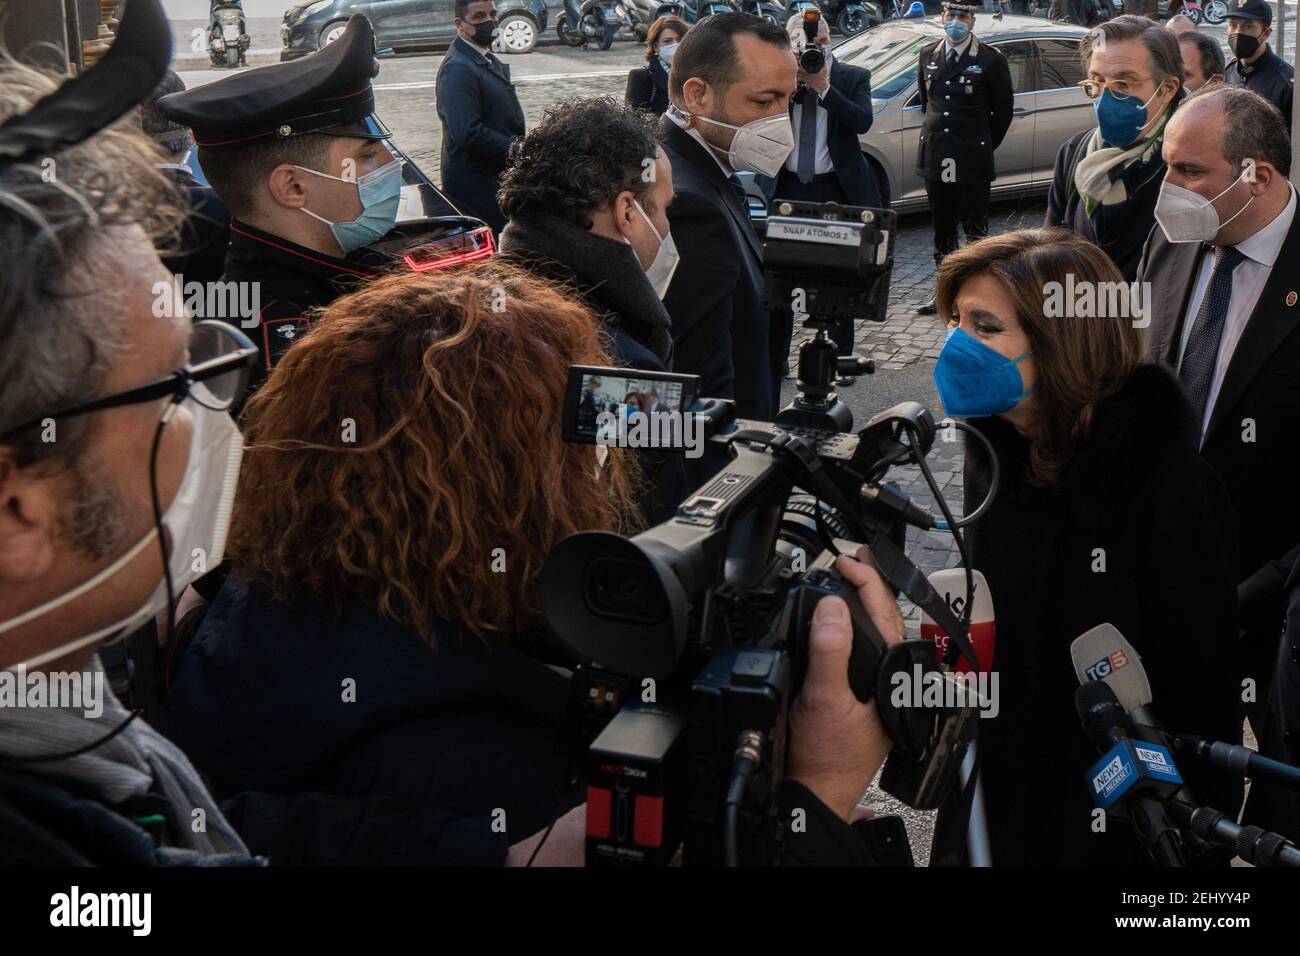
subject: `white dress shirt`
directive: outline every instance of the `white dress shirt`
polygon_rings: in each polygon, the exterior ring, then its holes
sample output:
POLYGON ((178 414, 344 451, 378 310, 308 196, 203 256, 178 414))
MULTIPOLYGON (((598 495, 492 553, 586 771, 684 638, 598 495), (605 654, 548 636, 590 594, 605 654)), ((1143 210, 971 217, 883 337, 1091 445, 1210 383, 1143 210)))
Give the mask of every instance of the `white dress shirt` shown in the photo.
MULTIPOLYGON (((793 104, 791 111, 792 122, 795 144, 785 164, 785 169, 797 175, 800 150, 800 136, 802 112, 810 91, 817 95, 816 142, 814 176, 834 172, 834 167, 829 153, 828 142, 828 113, 821 104, 830 88, 829 83, 825 92, 811 91, 811 87, 805 87, 803 102, 793 104)), ((828 67, 832 60, 831 51, 825 51, 828 67)))
MULTIPOLYGON (((1200 433, 1203 440, 1219 392, 1234 352, 1261 294, 1292 223, 1297 205, 1296 189, 1291 185, 1288 204, 1275 219, 1235 247, 1245 257, 1233 271, 1232 288, 1219 346, 1214 374, 1207 399, 1200 433)), ((1178 356, 1180 366, 1199 310, 1210 281, 1214 259, 1213 250, 1205 250, 1202 255, 1200 267, 1184 319, 1178 356)))
POLYGON ((665 114, 669 119, 685 131, 687 135, 691 137, 701 144, 709 156, 713 158, 723 173, 724 177, 731 177, 735 172, 726 162, 719 158, 715 151, 699 133, 697 129, 687 127, 685 120, 678 116, 675 108, 670 108, 665 114))

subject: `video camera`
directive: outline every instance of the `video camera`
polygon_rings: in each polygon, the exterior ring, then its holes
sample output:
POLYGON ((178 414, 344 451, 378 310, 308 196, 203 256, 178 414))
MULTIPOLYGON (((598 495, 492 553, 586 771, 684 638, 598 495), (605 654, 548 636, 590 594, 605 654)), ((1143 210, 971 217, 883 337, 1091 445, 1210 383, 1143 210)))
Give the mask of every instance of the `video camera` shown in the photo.
MULTIPOLYGON (((936 808, 950 792, 977 721, 965 684, 948 670, 959 649, 978 671, 966 628, 903 553, 906 525, 933 528, 937 521, 883 479, 896 464, 923 463, 937 430, 929 411, 909 401, 877 414, 854 435, 852 413, 829 387, 837 360, 822 328, 800 351, 799 396, 771 422, 733 420, 730 402, 700 400, 696 377, 627 369, 573 368, 566 403, 565 439, 611 445, 616 430, 595 424, 594 410, 635 419, 647 411, 637 397, 651 391, 677 398, 665 411, 694 417, 725 466, 681 505, 672 519, 631 538, 600 531, 574 533, 551 549, 539 579, 542 608, 552 632, 581 663, 577 685, 592 741, 587 768, 588 864, 667 864, 682 841, 687 865, 767 865, 778 861, 786 824, 774 803, 785 760, 786 712, 807 671, 812 612, 823 596, 839 595, 850 607, 853 631, 848 683, 860 701, 875 700, 894 747, 881 776, 882 788, 915 808, 936 808), (932 642, 912 638, 889 646, 878 633, 852 587, 834 570, 835 555, 855 550, 865 542, 884 579, 926 610, 952 638, 951 656, 940 663, 932 642), (946 705, 921 707, 899 687, 915 680, 952 684, 946 705)), ((857 308, 867 287, 889 270, 893 212, 791 204, 811 219, 789 218, 768 239, 767 261, 778 282, 814 262, 825 278, 803 288, 819 319, 835 307, 857 308)))

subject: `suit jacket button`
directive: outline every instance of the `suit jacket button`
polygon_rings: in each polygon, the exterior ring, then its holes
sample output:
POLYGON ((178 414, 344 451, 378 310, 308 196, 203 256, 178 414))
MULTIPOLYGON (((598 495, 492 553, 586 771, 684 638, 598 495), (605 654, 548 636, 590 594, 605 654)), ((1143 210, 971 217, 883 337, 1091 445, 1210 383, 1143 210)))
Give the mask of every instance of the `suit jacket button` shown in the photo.
POLYGON ((1292 645, 1291 650, 1293 660, 1296 664, 1300 664, 1300 645, 1292 645))

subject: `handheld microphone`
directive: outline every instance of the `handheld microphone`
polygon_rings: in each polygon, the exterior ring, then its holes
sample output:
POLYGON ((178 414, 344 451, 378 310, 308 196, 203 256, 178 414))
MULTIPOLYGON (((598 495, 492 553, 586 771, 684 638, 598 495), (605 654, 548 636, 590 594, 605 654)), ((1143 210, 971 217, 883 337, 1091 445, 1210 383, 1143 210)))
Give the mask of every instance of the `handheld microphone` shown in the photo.
POLYGON ((1181 752, 1188 752, 1206 761, 1215 768, 1241 777, 1265 779, 1300 793, 1300 769, 1292 765, 1263 756, 1255 751, 1243 746, 1207 740, 1198 736, 1178 734, 1174 738, 1175 748, 1181 752))
MULTIPOLYGON (((977 658, 981 675, 990 675, 996 635, 994 608, 989 589, 982 573, 972 569, 973 588, 968 636, 977 658)), ((993 866, 983 791, 977 778, 970 799, 970 810, 966 829, 967 862, 974 867, 993 866)), ((932 572, 928 577, 929 582, 959 620, 962 616, 967 596, 965 571, 960 567, 932 572)), ((922 608, 919 638, 936 644, 936 660, 945 660, 950 648, 950 640, 946 632, 922 608)), ((960 771, 960 788, 964 794, 977 772, 977 741, 971 741, 964 756, 960 771)), ((954 672, 975 678, 970 663, 964 656, 959 656, 954 672)), ((996 701, 985 700, 981 693, 981 706, 996 705, 996 701)), ((989 676, 991 693, 997 693, 994 678, 989 676)))
MULTIPOLYGON (((996 633, 994 607, 989 589, 982 573, 972 570, 973 590, 969 632, 969 638, 978 659, 981 674, 990 673, 994 652, 996 633)), ((961 568, 949 568, 930 573, 928 579, 935 590, 959 619, 962 615, 967 597, 965 571, 961 568)), ((936 643, 936 659, 943 661, 949 650, 949 637, 937 623, 922 609, 920 629, 920 638, 936 643)), ((971 673, 970 663, 962 655, 953 670, 958 673, 971 673)))
POLYGON ((1111 688, 1100 680, 1084 682, 1075 693, 1076 709, 1085 732, 1104 756, 1084 774, 1094 805, 1114 817, 1129 820, 1142 843, 1158 866, 1175 867, 1184 865, 1182 845, 1177 829, 1169 824, 1162 803, 1183 786, 1170 752, 1160 744, 1131 740, 1128 731, 1128 720, 1111 688))

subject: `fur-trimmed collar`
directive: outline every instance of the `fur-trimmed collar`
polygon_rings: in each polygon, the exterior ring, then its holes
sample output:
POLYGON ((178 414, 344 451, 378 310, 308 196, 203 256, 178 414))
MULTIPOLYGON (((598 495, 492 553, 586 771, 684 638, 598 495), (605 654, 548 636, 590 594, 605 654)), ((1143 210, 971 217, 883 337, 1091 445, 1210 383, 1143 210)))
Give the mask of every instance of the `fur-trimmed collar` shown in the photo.
MULTIPOLYGON (((1119 498, 1132 498, 1154 473, 1197 453, 1197 428, 1191 408, 1178 381, 1163 366, 1144 364, 1136 369, 1118 391, 1096 403, 1090 430, 1055 489, 1040 489, 1029 486, 1026 475, 1029 444, 1010 425, 998 418, 980 419, 976 424, 998 450, 1003 491, 1011 497, 1064 496, 1087 512, 1109 511, 1119 498)), ((986 482, 988 470, 983 454, 967 445, 974 473, 986 482)))

